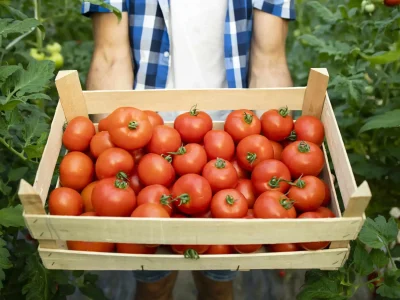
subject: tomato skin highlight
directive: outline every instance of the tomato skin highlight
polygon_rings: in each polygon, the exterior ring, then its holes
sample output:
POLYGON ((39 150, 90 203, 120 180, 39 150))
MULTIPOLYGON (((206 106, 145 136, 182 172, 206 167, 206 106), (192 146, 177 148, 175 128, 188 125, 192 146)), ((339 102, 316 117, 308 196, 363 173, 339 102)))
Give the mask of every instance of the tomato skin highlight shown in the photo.
POLYGON ((90 151, 91 155, 95 158, 98 158, 101 153, 108 149, 115 147, 115 146, 111 141, 110 134, 106 131, 102 131, 97 133, 92 138, 90 142, 90 151))
POLYGON ((48 203, 50 215, 62 215, 77 216, 82 214, 83 208, 83 200, 81 196, 78 192, 73 189, 66 187, 60 187, 53 190, 50 194, 48 203))
POLYGON ((231 136, 226 132, 222 130, 212 130, 207 132, 204 138, 204 148, 207 154, 208 159, 210 160, 214 159, 219 158, 229 161, 233 158, 235 151, 235 145, 233 140, 231 136))
POLYGON ((150 122, 153 127, 153 128, 158 125, 164 125, 164 121, 162 117, 157 113, 155 111, 147 110, 142 111, 145 112, 150 122))
MULTIPOLYGON (((325 248, 331 243, 329 242, 322 241, 320 242, 309 242, 299 243, 298 245, 305 250, 320 250, 325 248)), ((298 218, 321 218, 323 217, 320 213, 316 212, 306 212, 298 216, 298 218)))
POLYGON ((297 244, 293 243, 285 243, 281 244, 272 244, 268 245, 269 250, 272 252, 286 252, 299 251, 299 248, 297 244))
POLYGON ((251 180, 249 179, 239 179, 237 184, 235 188, 238 191, 244 196, 247 202, 248 206, 248 208, 253 208, 254 203, 256 199, 255 196, 255 191, 251 180))
POLYGON ((154 127, 152 136, 149 142, 146 147, 149 153, 153 153, 161 155, 162 154, 168 154, 168 152, 176 152, 182 144, 182 141, 178 131, 171 127, 164 125, 158 125, 154 127))
POLYGON ((261 135, 250 135, 241 140, 237 146, 237 157, 239 165, 246 170, 251 171, 255 168, 255 166, 264 160, 268 159, 272 159, 274 157, 273 148, 269 140, 265 137, 261 135))
POLYGON ((325 135, 323 123, 317 118, 313 116, 300 116, 296 121, 294 125, 294 130, 296 134, 296 140, 301 141, 311 142, 319 146, 321 146, 324 140, 325 135))
POLYGON ((282 152, 283 150, 283 146, 279 143, 275 141, 270 140, 270 142, 273 148, 274 155, 274 159, 279 160, 281 160, 282 152))
POLYGON ((203 169, 202 175, 209 183, 213 192, 214 193, 219 191, 223 189, 233 188, 237 185, 238 177, 236 171, 230 162, 219 158, 207 162, 203 169))
POLYGON ((293 128, 293 121, 292 117, 287 113, 289 113, 287 107, 285 108, 280 108, 279 110, 275 109, 269 110, 263 113, 260 120, 261 120, 262 133, 270 140, 277 141, 281 141, 285 139, 285 138, 289 136, 293 128))
POLYGON ((286 181, 290 181, 291 177, 290 172, 286 165, 280 161, 273 159, 269 159, 261 162, 255 167, 251 175, 251 179, 254 189, 257 194, 260 194, 268 190, 276 190, 286 194, 290 186, 286 181))
POLYGON ((318 178, 314 176, 303 176, 294 182, 295 185, 290 187, 288 194, 287 194, 289 198, 295 201, 294 205, 297 210, 305 212, 306 211, 313 211, 320 207, 324 199, 325 195, 325 187, 323 181, 318 178))
POLYGON ((293 178, 297 179, 298 178, 303 175, 310 175, 317 176, 322 171, 324 164, 324 156, 322 150, 315 144, 311 142, 297 141, 292 143, 285 147, 282 153, 282 161, 288 168, 293 178))
POLYGON ((90 141, 95 134, 95 129, 94 125, 88 117, 79 116, 72 119, 68 124, 63 134, 62 141, 64 146, 70 151, 84 151, 89 148, 90 141))
POLYGON ((238 175, 238 178, 241 179, 246 179, 250 178, 250 175, 248 171, 243 169, 244 168, 240 167, 236 158, 234 158, 231 162, 231 163, 235 169, 238 175))
POLYGON ((321 205, 322 206, 328 206, 330 204, 331 200, 331 193, 328 185, 325 181, 324 183, 325 189, 325 196, 323 201, 321 205))
POLYGON ((134 192, 126 182, 126 186, 121 181, 114 178, 106 178, 98 181, 93 190, 92 195, 92 203, 95 211, 98 216, 104 216, 127 217, 130 215, 135 208, 137 204, 136 197, 134 192), (116 186, 116 181, 122 185, 121 188, 116 186))
POLYGON ((135 254, 155 254, 157 250, 157 247, 146 247, 145 245, 141 244, 118 243, 117 243, 116 245, 116 249, 118 253, 135 254))
POLYGON ((246 198, 238 191, 234 189, 225 189, 216 193, 213 197, 211 201, 211 213, 214 218, 242 218, 246 216, 248 210, 248 206, 246 198))
POLYGON ((171 245, 171 248, 174 253, 183 255, 186 250, 191 249, 195 250, 198 254, 203 254, 208 250, 210 246, 208 245, 171 245))
POLYGON ((179 133, 181 137, 183 142, 188 143, 201 143, 206 133, 212 130, 213 125, 211 116, 205 112, 197 110, 194 106, 190 111, 179 115, 174 122, 174 127, 179 133))
POLYGON ((174 204, 178 210, 185 214, 190 215, 203 212, 209 209, 212 197, 212 192, 211 187, 208 181, 203 177, 199 175, 195 174, 186 174, 179 178, 174 184, 172 188, 172 194, 174 198, 177 198, 177 201, 174 201, 174 204))
POLYGON ((133 171, 134 165, 134 161, 130 153, 123 149, 114 147, 106 150, 102 153, 100 155, 97 160, 95 165, 97 178, 100 179, 115 177, 119 172, 123 172, 128 175, 133 171))
POLYGON ((179 148, 177 152, 175 152, 173 157, 172 164, 177 174, 181 175, 190 174, 188 173, 200 174, 207 162, 207 155, 203 147, 198 144, 191 143, 186 145, 179 148))
POLYGON ((161 185, 157 184, 153 185, 152 185, 144 187, 137 196, 137 204, 138 206, 142 205, 146 203, 153 203, 160 204, 166 211, 170 216, 172 213, 172 204, 170 204, 171 196, 170 198, 170 193, 169 189, 161 185))
POLYGON ((287 198, 284 194, 278 191, 266 191, 257 198, 253 208, 254 216, 257 218, 296 218, 296 211, 293 205, 293 202, 287 198))
POLYGON ((81 196, 83 200, 83 205, 85 213, 86 212, 94 212, 94 210, 91 199, 93 189, 97 182, 98 181, 93 181, 95 182, 92 182, 83 189, 81 193, 81 196))
POLYGON ((140 161, 137 170, 140 181, 145 185, 149 185, 158 184, 168 187, 174 182, 175 178, 175 171, 171 164, 166 159, 161 156, 157 154, 151 153, 147 153, 140 161))
POLYGON ((227 117, 224 126, 224 130, 229 133, 232 137, 235 143, 237 143, 244 138, 250 135, 256 134, 260 134, 261 130, 261 124, 259 119, 252 111, 245 109, 240 109, 231 112, 227 117))
POLYGON ((85 187, 92 181, 94 174, 94 165, 92 160, 88 156, 80 152, 74 151, 66 154, 62 160, 59 168, 60 174, 60 182, 61 186, 71 188, 80 191, 85 187))
POLYGON ((205 253, 206 254, 214 255, 227 254, 233 254, 234 252, 233 247, 230 245, 211 245, 205 253))

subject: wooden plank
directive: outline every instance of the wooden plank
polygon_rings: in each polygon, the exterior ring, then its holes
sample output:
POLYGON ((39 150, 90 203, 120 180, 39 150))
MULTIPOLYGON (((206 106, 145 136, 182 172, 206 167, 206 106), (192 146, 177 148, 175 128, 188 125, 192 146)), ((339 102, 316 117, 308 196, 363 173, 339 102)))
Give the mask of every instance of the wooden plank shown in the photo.
POLYGON ((60 101, 57 106, 53 120, 51 125, 50 132, 36 175, 33 187, 39 194, 42 201, 42 206, 46 205, 45 204, 51 182, 52 177, 62 145, 63 126, 65 122, 65 118, 60 101))
POLYGON ((325 96, 327 90, 329 78, 328 72, 326 68, 312 68, 310 71, 307 86, 305 91, 304 100, 302 108, 302 115, 309 115, 317 117, 319 120, 321 117, 322 109, 324 104, 325 96))
POLYGON ((88 117, 88 112, 82 90, 77 70, 73 71, 60 71, 56 77, 55 82, 60 99, 66 119, 68 122, 75 117, 80 116, 84 116, 88 117))
POLYGON ((83 91, 89 114, 97 114, 110 113, 118 107, 125 106, 132 106, 144 110, 167 111, 188 111, 193 105, 197 104, 199 109, 204 110, 231 110, 244 108, 258 110, 265 110, 273 108, 278 108, 286 104, 290 110, 301 110, 305 91, 304 87, 296 88, 275 88, 253 89, 216 89, 208 90, 204 89, 198 90, 152 90, 118 91, 83 91))
POLYGON ((142 255, 111 253, 102 253, 77 251, 55 250, 44 249, 40 248, 39 252, 46 268, 51 269, 76 270, 194 270, 259 269, 307 269, 336 268, 340 267, 348 250, 346 249, 337 249, 314 251, 305 251, 281 253, 266 253, 219 255, 201 255, 199 260, 184 259, 182 255, 142 255))
POLYGON ((31 229, 33 238, 43 237, 47 239, 97 241, 154 244, 262 244, 297 242, 327 241, 342 240, 349 237, 356 238, 362 218, 293 219, 185 219, 135 218, 101 217, 89 217, 26 215, 25 219, 31 229))
POLYGON ((336 177, 345 207, 347 207, 350 197, 356 191, 357 187, 350 163, 347 154, 338 126, 328 95, 326 93, 326 99, 321 116, 321 120, 324 125, 326 139, 334 168, 336 173, 336 177))
POLYGON ((325 163, 324 166, 322 173, 322 179, 328 184, 331 196, 331 202, 329 206, 329 207, 337 217, 341 217, 341 211, 336 192, 334 185, 334 181, 333 176, 330 171, 328 158, 325 146, 323 143, 322 147, 322 151, 323 149, 325 163))

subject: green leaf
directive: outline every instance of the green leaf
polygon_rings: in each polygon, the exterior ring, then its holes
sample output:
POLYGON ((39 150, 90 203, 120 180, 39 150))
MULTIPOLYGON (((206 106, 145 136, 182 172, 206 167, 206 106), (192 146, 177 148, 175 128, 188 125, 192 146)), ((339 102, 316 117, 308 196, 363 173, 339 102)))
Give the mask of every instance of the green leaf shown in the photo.
POLYGON ((102 0, 85 0, 85 2, 88 2, 93 4, 98 5, 107 9, 111 12, 115 14, 117 17, 119 21, 120 21, 122 17, 121 12, 120 10, 113 6, 107 3, 106 3, 102 0))
POLYGON ((11 193, 12 189, 10 186, 6 185, 2 179, 0 177, 0 193, 2 193, 4 195, 9 195, 11 193))
POLYGON ((383 216, 379 216, 374 220, 367 218, 361 230, 358 239, 367 246, 372 248, 379 249, 386 247, 391 243, 395 241, 397 237, 398 231, 396 221, 391 217, 387 223, 383 216))
POLYGON ((328 23, 333 23, 338 21, 338 17, 330 10, 326 7, 327 6, 322 4, 318 1, 312 1, 307 3, 307 6, 309 6, 315 11, 316 15, 324 21, 328 23))
POLYGON ((48 134, 47 132, 43 132, 42 134, 36 142, 36 144, 34 145, 29 145, 24 148, 24 150, 28 158, 28 159, 32 159, 39 158, 41 157, 44 150, 45 145, 47 140, 48 134))
POLYGON ((41 93, 35 93, 26 96, 22 96, 21 99, 22 100, 25 102, 28 100, 51 100, 51 96, 50 98, 48 95, 41 93))
POLYGON ((90 284, 95 284, 98 279, 98 275, 96 274, 89 273, 85 273, 84 277, 84 281, 87 282, 92 283, 90 284))
POLYGON ((386 266, 389 262, 389 258, 385 252, 379 249, 372 249, 369 254, 370 257, 374 265, 378 268, 382 268, 386 266))
POLYGON ((374 64, 386 64, 398 61, 400 60, 400 49, 393 51, 389 51, 379 55, 369 56, 363 53, 359 53, 361 57, 374 64))
POLYGON ((80 270, 74 270, 73 272, 72 270, 72 275, 76 278, 81 277, 84 273, 84 271, 80 270))
POLYGON ((24 227, 25 225, 24 220, 22 216, 22 212, 23 210, 22 205, 16 205, 18 206, 4 208, 0 210, 0 225, 6 227, 24 227))
POLYGON ((6 248, 6 243, 1 237, 0 240, 0 291, 3 287, 3 285, 2 283, 5 278, 5 274, 3 270, 8 269, 12 267, 12 264, 9 259, 10 255, 9 251, 6 248))
POLYGON ((60 295, 67 296, 74 294, 76 287, 74 285, 70 284, 63 284, 58 286, 58 292, 60 295))
POLYGON ((5 66, 1 66, 0 69, 0 84, 1 84, 10 76, 17 71, 22 69, 23 68, 19 65, 9 65, 5 66))
POLYGON ((378 288, 376 292, 380 295, 384 297, 396 299, 400 299, 400 270, 398 269, 388 269, 386 273, 385 274, 383 284, 378 288))
POLYGON ((69 277, 67 272, 63 270, 51 270, 51 271, 50 275, 52 279, 60 285, 67 284, 69 283, 69 277))
POLYGON ((389 111, 383 114, 375 116, 369 119, 368 120, 361 128, 359 132, 360 133, 370 130, 374 129, 383 128, 400 128, 400 109, 396 109, 396 110, 389 111))
POLYGON ((37 252, 32 255, 27 256, 24 268, 21 274, 18 279, 19 282, 23 284, 22 293, 26 298, 26 300, 50 300, 49 291, 47 288, 49 280, 48 275, 49 271, 45 269, 41 263, 40 259, 37 252))
POLYGON ((79 289, 82 293, 83 294, 93 300, 107 300, 102 290, 96 286, 91 284, 87 284, 84 286, 79 288, 79 289))
POLYGON ((355 247, 356 247, 354 251, 354 265, 357 272, 362 276, 368 275, 369 274, 374 270, 373 268, 373 264, 372 260, 364 246, 364 245, 359 242, 357 242, 355 247))
POLYGON ((27 167, 22 167, 18 168, 12 169, 9 171, 8 177, 9 181, 16 181, 21 179, 25 175, 29 168, 27 167))
POLYGON ((23 20, 29 18, 25 14, 18 10, 6 4, 0 4, 0 11, 4 11, 14 18, 16 19, 23 20))
POLYGON ((0 36, 5 36, 12 33, 21 33, 21 34, 29 31, 39 26, 41 24, 40 23, 37 19, 33 18, 27 18, 29 19, 20 20, 16 20, 10 23, 3 27, 0 27, 0 36))

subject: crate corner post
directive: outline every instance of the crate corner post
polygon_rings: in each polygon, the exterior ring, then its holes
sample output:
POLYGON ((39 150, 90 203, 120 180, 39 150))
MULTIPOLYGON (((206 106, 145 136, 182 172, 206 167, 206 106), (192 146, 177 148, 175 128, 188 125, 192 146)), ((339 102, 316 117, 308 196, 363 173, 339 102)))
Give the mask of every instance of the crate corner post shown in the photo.
POLYGON ((303 104, 302 109, 302 115, 310 115, 321 119, 322 110, 323 108, 327 91, 329 79, 329 74, 327 68, 311 68, 308 79, 307 86, 305 91, 303 104))

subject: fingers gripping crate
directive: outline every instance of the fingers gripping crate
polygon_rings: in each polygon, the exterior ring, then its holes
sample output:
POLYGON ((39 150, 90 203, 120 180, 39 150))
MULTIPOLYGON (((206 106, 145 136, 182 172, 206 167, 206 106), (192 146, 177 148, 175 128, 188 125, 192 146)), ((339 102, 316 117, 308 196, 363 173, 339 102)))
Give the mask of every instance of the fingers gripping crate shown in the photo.
MULTIPOLYGON (((113 91, 82 91, 77 71, 61 71, 55 79, 60 98, 51 127, 49 136, 33 187, 23 179, 20 184, 19 196, 24 207, 24 218, 31 235, 39 241, 39 252, 45 266, 50 269, 91 270, 144 270, 267 269, 297 269, 301 268, 336 269, 343 265, 349 253, 349 241, 356 238, 364 221, 364 212, 371 197, 367 181, 357 188, 327 92, 328 74, 327 69, 311 69, 306 87, 249 89, 177 90, 113 91), (302 110, 302 114, 315 116, 321 119, 324 125, 327 144, 346 211, 341 213, 327 161, 327 155, 324 147, 325 163, 323 177, 330 187, 332 201, 331 208, 338 218, 315 219, 157 219, 102 217, 51 216, 46 214, 44 207, 57 160, 62 144, 63 124, 75 117, 91 114, 106 114, 121 106, 132 106, 143 110, 170 111, 186 110, 196 104, 203 110, 231 110, 244 108, 256 110, 266 110, 287 105, 290 110, 302 110), (329 249, 314 251, 303 251, 280 253, 270 253, 263 251, 251 254, 212 255, 201 255, 198 260, 185 259, 183 255, 160 254, 144 255, 74 251, 67 250, 64 243, 68 240, 152 244, 231 244, 268 244, 298 242, 331 241, 329 249)), ((223 122, 214 122, 214 128, 223 128, 223 122)))

